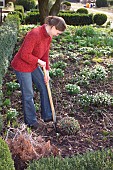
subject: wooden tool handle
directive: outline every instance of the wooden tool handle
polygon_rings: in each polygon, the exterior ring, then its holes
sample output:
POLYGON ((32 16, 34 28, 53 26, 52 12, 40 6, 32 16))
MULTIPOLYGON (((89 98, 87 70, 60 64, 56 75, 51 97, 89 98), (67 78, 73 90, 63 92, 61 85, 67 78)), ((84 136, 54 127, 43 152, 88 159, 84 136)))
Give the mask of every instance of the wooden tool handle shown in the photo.
MULTIPOLYGON (((52 112, 53 120, 55 124, 56 122, 56 116, 54 107, 53 103, 52 96, 50 88, 49 81, 46 83, 49 99, 52 112)), ((46 75, 46 70, 44 66, 43 69, 44 75, 46 75)))

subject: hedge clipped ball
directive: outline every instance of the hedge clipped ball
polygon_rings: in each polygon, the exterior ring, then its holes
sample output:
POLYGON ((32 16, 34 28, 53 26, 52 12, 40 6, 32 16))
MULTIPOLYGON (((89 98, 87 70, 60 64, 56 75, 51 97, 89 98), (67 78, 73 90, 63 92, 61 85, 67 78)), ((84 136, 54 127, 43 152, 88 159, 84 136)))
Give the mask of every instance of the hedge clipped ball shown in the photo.
POLYGON ((72 117, 65 117, 61 119, 57 124, 57 128, 59 132, 60 133, 64 135, 75 135, 80 129, 80 127, 79 122, 72 117))
POLYGON ((6 142, 0 137, 0 170, 15 170, 14 163, 14 162, 11 155, 9 148, 6 142))
POLYGON ((107 20, 107 15, 105 14, 98 13, 93 16, 93 20, 96 25, 103 25, 107 20))
POLYGON ((80 8, 78 9, 77 9, 76 13, 87 14, 88 14, 88 10, 85 8, 80 8))

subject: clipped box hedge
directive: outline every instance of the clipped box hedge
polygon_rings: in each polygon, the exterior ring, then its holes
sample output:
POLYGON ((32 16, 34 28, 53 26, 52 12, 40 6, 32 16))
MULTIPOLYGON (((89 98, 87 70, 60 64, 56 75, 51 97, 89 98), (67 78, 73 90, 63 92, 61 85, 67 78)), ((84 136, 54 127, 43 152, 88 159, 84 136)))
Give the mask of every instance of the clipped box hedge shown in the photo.
POLYGON ((66 22, 66 24, 71 25, 77 26, 80 25, 89 25, 93 23, 93 14, 86 14, 72 13, 64 13, 60 12, 59 15, 60 17, 64 18, 64 19, 66 22))
POLYGON ((109 150, 94 151, 96 152, 92 151, 88 152, 82 155, 78 155, 74 157, 69 158, 55 157, 43 158, 39 160, 35 160, 28 166, 27 170, 113 170, 113 153, 112 149, 107 149, 109 150))
POLYGON ((14 162, 11 155, 9 148, 6 142, 0 137, 0 170, 15 170, 14 163, 14 162))
MULTIPOLYGON (((83 14, 78 13, 71 11, 73 12, 68 12, 60 11, 58 15, 58 16, 63 17, 66 22, 66 24, 71 25, 77 26, 80 25, 89 25, 93 23, 93 19, 91 18, 93 18, 93 14, 85 14, 81 13, 83 14)), ((24 24, 37 24, 37 22, 40 22, 40 15, 38 11, 29 11, 31 12, 27 12, 25 17, 24 20, 24 24)))
POLYGON ((1 62, 0 67, 0 106, 2 103, 2 80, 5 75, 6 72, 12 58, 13 51, 16 43, 17 41, 18 23, 17 25, 18 21, 17 22, 16 18, 8 18, 10 19, 6 19, 6 21, 2 24, 4 25, 0 26, 0 64, 1 62))

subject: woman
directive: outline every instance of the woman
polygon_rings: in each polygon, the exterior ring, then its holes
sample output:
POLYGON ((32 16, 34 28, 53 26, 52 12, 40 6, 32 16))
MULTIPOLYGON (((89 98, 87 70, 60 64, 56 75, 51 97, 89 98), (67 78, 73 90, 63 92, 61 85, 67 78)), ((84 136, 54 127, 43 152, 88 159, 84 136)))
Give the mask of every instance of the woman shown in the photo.
POLYGON ((41 106, 41 118, 46 122, 51 121, 52 119, 52 114, 51 110, 47 91, 46 86, 46 84, 49 80, 49 50, 51 41, 53 36, 57 36, 63 32, 66 28, 66 24, 63 18, 55 16, 48 16, 45 20, 45 24, 36 28, 34 28, 29 32, 27 34, 19 50, 12 61, 11 64, 16 74, 18 81, 19 82, 22 94, 22 101, 24 116, 24 122, 30 127, 34 128, 34 129, 38 128, 38 122, 36 116, 36 112, 34 104, 33 95, 34 97, 32 83, 34 83, 39 91, 40 92, 41 106), (47 71, 46 70, 46 75, 43 74, 42 69, 44 67, 45 67, 47 71))

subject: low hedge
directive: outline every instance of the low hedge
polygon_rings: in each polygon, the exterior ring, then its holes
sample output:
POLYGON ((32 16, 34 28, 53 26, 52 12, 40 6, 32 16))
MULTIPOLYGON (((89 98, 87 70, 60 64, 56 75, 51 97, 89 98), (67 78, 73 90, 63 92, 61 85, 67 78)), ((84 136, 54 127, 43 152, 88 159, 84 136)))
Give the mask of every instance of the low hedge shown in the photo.
MULTIPOLYGON (((93 14, 82 14, 76 13, 72 11, 73 12, 66 12, 68 11, 64 12, 60 11, 58 15, 58 16, 63 17, 66 22, 66 24, 71 25, 77 26, 78 25, 89 25, 93 23, 93 18, 92 20, 93 14)), ((29 11, 31 12, 27 12, 25 17, 24 24, 37 24, 37 22, 40 22, 40 15, 38 11, 29 11)))
POLYGON ((66 24, 71 25, 77 26, 80 25, 89 25, 93 23, 93 18, 92 20, 93 14, 86 14, 72 13, 61 13, 60 11, 59 16, 62 17, 63 17, 66 22, 66 24))
POLYGON ((0 28, 0 64, 1 62, 0 67, 0 106, 2 102, 2 81, 3 77, 7 71, 7 69, 9 65, 10 61, 12 58, 13 50, 17 41, 17 37, 18 27, 20 25, 16 24, 18 23, 18 19, 15 17, 8 17, 10 18, 6 18, 5 22, 3 24, 0 28))
POLYGON ((60 157, 55 157, 43 158, 39 160, 35 160, 31 163, 29 165, 26 170, 35 170, 33 169, 42 170, 113 170, 113 153, 112 149, 108 149, 108 150, 97 151, 93 152, 88 152, 83 155, 78 155, 74 157, 70 158, 66 158, 64 159, 60 157))
POLYGON ((34 12, 31 11, 29 12, 27 12, 24 20, 24 24, 38 24, 36 23, 40 22, 40 15, 38 11, 32 11, 34 12))
POLYGON ((6 142, 0 137, 0 170, 15 170, 14 163, 13 159, 12 159, 10 151, 8 146, 6 142))

